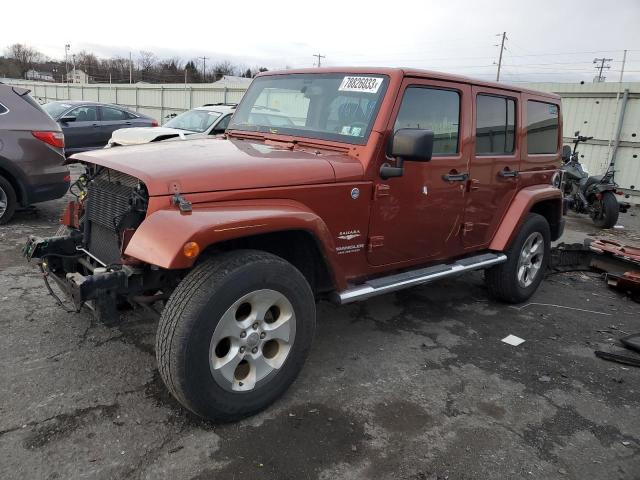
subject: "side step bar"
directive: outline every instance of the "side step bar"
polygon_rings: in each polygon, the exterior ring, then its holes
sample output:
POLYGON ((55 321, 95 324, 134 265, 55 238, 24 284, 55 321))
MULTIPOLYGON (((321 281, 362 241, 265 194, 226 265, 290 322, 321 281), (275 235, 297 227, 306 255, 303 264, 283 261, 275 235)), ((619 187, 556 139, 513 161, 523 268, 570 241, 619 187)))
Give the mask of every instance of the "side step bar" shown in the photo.
POLYGON ((505 262, 507 258, 503 253, 486 253, 461 259, 449 264, 442 264, 392 275, 371 280, 338 293, 335 298, 339 304, 345 304, 366 299, 375 296, 418 285, 429 283, 435 280, 460 274, 467 271, 482 269, 505 262))

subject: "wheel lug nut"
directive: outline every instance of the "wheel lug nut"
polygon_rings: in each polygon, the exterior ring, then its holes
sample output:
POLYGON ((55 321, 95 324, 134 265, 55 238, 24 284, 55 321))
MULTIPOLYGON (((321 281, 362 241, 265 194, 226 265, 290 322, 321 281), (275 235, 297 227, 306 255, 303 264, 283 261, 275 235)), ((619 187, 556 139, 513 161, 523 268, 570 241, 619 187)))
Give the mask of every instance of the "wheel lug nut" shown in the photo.
POLYGON ((259 348, 255 347, 252 349, 252 353, 254 354, 257 353, 258 349, 259 348))
POLYGON ((246 332, 244 331, 243 331, 240 333, 240 337, 243 338, 247 337, 246 336, 246 332))
POLYGON ((252 327, 255 331, 258 327, 258 323, 254 323, 252 326, 252 327))
POLYGON ((239 353, 244 353, 245 349, 244 345, 243 347, 240 347, 239 351, 241 352, 239 353))
POLYGON ((263 339, 266 337, 266 333, 264 332, 263 331, 260 335, 260 338, 263 339))

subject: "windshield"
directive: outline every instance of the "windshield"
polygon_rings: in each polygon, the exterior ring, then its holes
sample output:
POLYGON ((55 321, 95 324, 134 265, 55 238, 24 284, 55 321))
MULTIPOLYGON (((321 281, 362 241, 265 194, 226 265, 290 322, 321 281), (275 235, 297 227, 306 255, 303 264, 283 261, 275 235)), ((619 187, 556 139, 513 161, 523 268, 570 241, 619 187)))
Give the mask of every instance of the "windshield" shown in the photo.
POLYGON ((52 118, 56 119, 63 113, 72 107, 73 105, 62 102, 52 102, 41 105, 45 112, 49 114, 52 118))
POLYGON ((206 131, 221 115, 219 112, 204 110, 192 110, 179 115, 167 122, 162 126, 166 127, 189 131, 196 133, 201 133, 206 131))
POLYGON ((229 129, 291 135, 357 144, 362 144, 366 142, 387 86, 387 76, 377 75, 317 74, 292 74, 260 77, 255 79, 233 116, 229 129))

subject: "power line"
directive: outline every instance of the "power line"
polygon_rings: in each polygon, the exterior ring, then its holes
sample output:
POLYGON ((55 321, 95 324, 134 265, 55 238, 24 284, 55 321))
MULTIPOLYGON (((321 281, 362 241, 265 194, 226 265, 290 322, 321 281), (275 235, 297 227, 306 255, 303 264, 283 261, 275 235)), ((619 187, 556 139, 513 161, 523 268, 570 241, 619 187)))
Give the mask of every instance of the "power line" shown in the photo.
POLYGON ((322 58, 326 58, 326 56, 319 53, 318 54, 314 54, 311 56, 316 57, 317 57, 317 67, 320 68, 321 66, 321 60, 322 58))

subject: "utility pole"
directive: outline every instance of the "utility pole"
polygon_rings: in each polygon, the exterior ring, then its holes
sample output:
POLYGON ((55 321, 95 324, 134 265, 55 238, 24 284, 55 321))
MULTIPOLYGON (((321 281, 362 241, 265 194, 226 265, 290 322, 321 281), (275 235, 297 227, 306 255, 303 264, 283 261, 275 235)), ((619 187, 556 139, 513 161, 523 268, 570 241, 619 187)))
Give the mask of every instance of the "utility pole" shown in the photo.
POLYGON ((623 58, 622 63, 619 80, 619 83, 622 83, 625 66, 626 62, 627 54, 627 50, 625 49, 623 53, 623 58))
POLYGON ((593 63, 597 65, 596 66, 595 68, 599 71, 597 79, 597 82, 604 82, 606 78, 607 77, 603 77, 602 72, 603 74, 603 69, 611 69, 610 65, 605 65, 606 62, 610 62, 614 59, 608 58, 594 58, 593 63), (599 67, 597 64, 600 63, 599 67))
POLYGON ((321 66, 321 60, 322 58, 326 58, 326 56, 319 53, 311 56, 317 57, 317 67, 320 68, 321 66))
POLYGON ((69 82, 68 81, 68 52, 70 48, 70 44, 65 44, 65 81, 69 82))
POLYGON ((209 58, 205 56, 201 57, 199 57, 203 59, 203 80, 205 84, 206 82, 206 60, 209 58))
POLYGON ((129 83, 132 84, 132 59, 131 52, 129 52, 129 83))
MULTIPOLYGON (((499 60, 497 65, 497 69, 496 82, 500 81, 500 76, 502 64, 503 54, 503 52, 505 48, 505 42, 508 38, 506 36, 506 31, 501 34, 502 35, 498 34, 495 36, 500 36, 502 37, 500 47, 499 60)), ((497 46, 499 45, 494 45, 497 46)))

